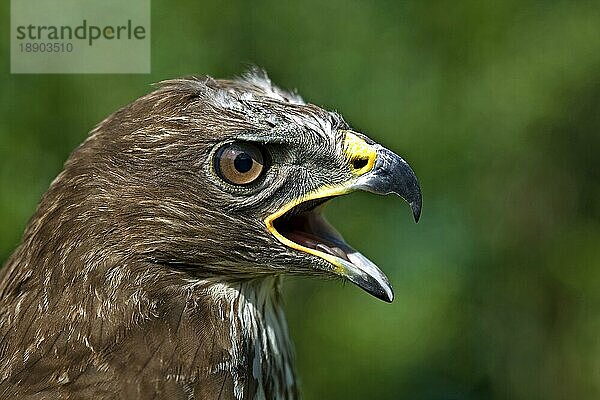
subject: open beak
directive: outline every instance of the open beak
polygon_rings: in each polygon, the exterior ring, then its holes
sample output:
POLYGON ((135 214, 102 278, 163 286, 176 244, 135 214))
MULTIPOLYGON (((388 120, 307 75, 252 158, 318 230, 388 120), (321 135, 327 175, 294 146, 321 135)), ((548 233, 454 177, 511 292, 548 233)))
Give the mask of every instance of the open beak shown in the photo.
POLYGON ((322 214, 322 204, 332 198, 357 190, 361 190, 384 195, 394 193, 400 196, 410 205, 415 221, 419 220, 422 202, 420 188, 415 174, 406 161, 391 151, 377 144, 369 144, 360 137, 348 131, 345 147, 350 167, 354 169, 354 177, 342 185, 322 187, 304 196, 289 203, 265 219, 266 228, 281 242, 289 247, 324 259, 332 265, 332 271, 337 275, 347 279, 374 296, 387 302, 391 302, 394 296, 392 288, 385 274, 372 262, 345 242, 343 238, 335 228, 328 223, 322 214))

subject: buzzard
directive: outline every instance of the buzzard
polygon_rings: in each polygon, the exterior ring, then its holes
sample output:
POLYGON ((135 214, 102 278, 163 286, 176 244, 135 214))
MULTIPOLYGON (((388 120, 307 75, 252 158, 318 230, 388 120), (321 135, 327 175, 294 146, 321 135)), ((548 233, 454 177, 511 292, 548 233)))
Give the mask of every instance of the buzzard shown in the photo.
POLYGON ((348 245, 321 213, 324 202, 357 189, 380 194, 396 193, 408 202, 417 221, 421 210, 421 193, 414 173, 402 158, 351 128, 340 115, 304 102, 297 94, 278 89, 261 71, 252 71, 235 80, 217 80, 206 76, 163 81, 153 92, 134 101, 102 121, 73 153, 49 188, 27 226, 21 242, 0 273, 0 395, 1 399, 298 399, 299 394, 280 291, 281 277, 288 274, 338 278, 350 281, 380 299, 391 303, 394 294, 386 277, 371 261, 348 245))

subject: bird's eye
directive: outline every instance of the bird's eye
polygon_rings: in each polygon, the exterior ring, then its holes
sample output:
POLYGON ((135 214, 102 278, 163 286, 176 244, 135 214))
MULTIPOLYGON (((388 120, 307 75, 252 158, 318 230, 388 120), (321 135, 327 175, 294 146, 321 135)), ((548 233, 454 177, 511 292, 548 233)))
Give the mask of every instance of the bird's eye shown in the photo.
POLYGON ((260 147, 254 144, 243 142, 236 142, 227 144, 218 149, 215 155, 215 169, 220 177, 225 181, 231 184, 238 185, 247 185, 257 180, 265 169, 265 159, 264 150, 260 147))

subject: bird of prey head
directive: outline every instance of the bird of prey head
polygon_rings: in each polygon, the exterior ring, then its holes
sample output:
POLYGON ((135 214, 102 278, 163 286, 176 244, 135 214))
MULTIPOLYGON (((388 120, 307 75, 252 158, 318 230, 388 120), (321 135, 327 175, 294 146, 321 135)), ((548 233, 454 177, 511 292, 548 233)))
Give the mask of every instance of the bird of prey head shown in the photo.
MULTIPOLYGON (((380 194, 397 194, 409 204, 416 221, 421 213, 421 196, 417 178, 407 163, 398 155, 351 128, 338 114, 304 102, 298 95, 276 88, 264 74, 256 71, 236 80, 215 80, 208 77, 163 81, 156 90, 106 118, 73 154, 44 197, 23 238, 23 242, 9 261, 0 284, 2 307, 0 322, 13 321, 17 330, 24 305, 14 305, 21 299, 30 300, 40 313, 64 313, 69 321, 75 309, 83 309, 80 320, 73 317, 73 333, 82 331, 93 353, 110 341, 110 334, 120 338, 119 324, 130 330, 161 315, 163 304, 168 316, 177 296, 194 298, 190 291, 198 281, 209 294, 209 282, 228 283, 230 289, 239 283, 288 274, 345 278, 383 301, 393 301, 393 292, 386 276, 368 259, 348 244, 320 213, 325 201, 358 190, 380 194), (129 301, 147 313, 125 312, 129 301), (87 320, 100 319, 117 327, 109 329, 87 320), (82 326, 90 326, 87 337, 82 326)), ((236 377, 231 378, 232 398, 244 398, 250 393, 287 393, 291 373, 272 367, 258 378, 255 366, 247 374, 253 390, 241 390, 236 377), (280 386, 268 382, 276 373, 282 374, 280 386)), ((224 309, 202 315, 212 329, 220 329, 217 316, 230 311, 226 302, 208 307, 224 309)), ((255 331, 247 341, 264 341, 263 346, 276 353, 277 340, 255 331)), ((14 365, 0 364, 5 380, 14 375, 14 365)), ((254 330, 266 329, 270 319, 257 316, 254 330)), ((246 334, 229 329, 225 335, 231 341, 246 334)), ((205 361, 207 370, 219 371, 218 360, 205 361)), ((32 343, 40 338, 28 330, 22 335, 32 343)), ((176 343, 179 339, 171 328, 164 334, 176 343)), ((234 359, 234 345, 221 344, 234 359)), ((80 357, 94 363, 98 354, 80 357)), ((251 364, 252 345, 245 346, 251 364)), ((135 351, 123 351, 131 361, 135 351)), ((263 362, 273 359, 262 351, 263 362)), ((142 335, 146 338, 152 330, 148 326, 142 335)), ((15 338, 8 345, 19 349, 15 338)), ((41 331, 51 330, 52 320, 41 331)))
POLYGON ((109 190, 121 194, 122 204, 114 204, 115 212, 142 216, 139 220, 128 219, 143 235, 135 250, 157 262, 205 275, 214 274, 228 279, 290 273, 306 275, 334 276, 347 279, 381 299, 391 301, 393 297, 388 280, 374 264, 347 244, 342 237, 321 215, 321 205, 331 198, 359 189, 381 194, 396 193, 409 202, 416 220, 420 214, 421 196, 415 174, 403 159, 360 133, 353 131, 340 115, 303 102, 299 97, 276 88, 264 77, 249 74, 245 79, 231 82, 208 79, 190 79, 165 81, 158 90, 118 113, 94 135, 97 142, 94 156, 107 164, 105 168, 115 171, 101 185, 114 186, 109 190))

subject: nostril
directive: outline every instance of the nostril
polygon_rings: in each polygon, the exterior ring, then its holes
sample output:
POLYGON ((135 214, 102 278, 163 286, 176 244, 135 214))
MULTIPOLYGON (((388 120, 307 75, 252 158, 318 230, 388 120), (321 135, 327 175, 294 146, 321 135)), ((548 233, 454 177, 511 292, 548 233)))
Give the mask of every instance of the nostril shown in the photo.
POLYGON ((359 170, 365 167, 368 163, 368 159, 366 158, 357 158, 353 160, 352 161, 352 165, 354 169, 359 170))

